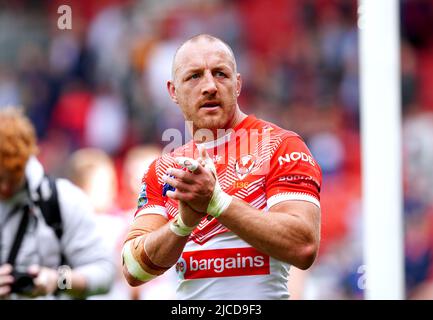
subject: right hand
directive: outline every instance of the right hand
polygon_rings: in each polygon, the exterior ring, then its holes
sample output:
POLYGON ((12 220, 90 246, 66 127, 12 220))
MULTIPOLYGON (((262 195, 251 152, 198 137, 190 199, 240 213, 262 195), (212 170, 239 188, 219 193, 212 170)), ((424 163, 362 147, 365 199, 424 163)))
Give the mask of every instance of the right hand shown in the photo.
MULTIPOLYGON (((192 208, 185 202, 179 199, 178 204, 179 214, 180 214, 183 222, 189 227, 195 226, 200 222, 202 218, 206 216, 205 214, 197 212, 192 208)), ((178 164, 185 168, 186 168, 190 171, 195 171, 199 164, 199 162, 189 158, 181 157, 177 159, 178 164)))
POLYGON ((42 267, 38 265, 33 265, 28 268, 28 273, 34 276, 34 283, 35 287, 31 295, 34 297, 41 296, 49 295, 54 293, 58 287, 58 282, 59 274, 57 270, 45 267, 42 267))
POLYGON ((11 290, 11 285, 14 281, 14 279, 12 275, 11 274, 13 270, 12 266, 8 264, 5 264, 0 266, 0 298, 4 298, 8 296, 11 290))

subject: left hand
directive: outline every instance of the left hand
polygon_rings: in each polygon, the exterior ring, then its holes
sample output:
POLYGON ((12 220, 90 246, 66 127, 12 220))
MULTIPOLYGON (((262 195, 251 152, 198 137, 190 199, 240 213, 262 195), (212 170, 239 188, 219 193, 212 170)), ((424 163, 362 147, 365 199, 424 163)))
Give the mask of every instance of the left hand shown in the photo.
POLYGON ((206 215, 204 213, 200 213, 191 208, 188 204, 182 201, 179 201, 179 214, 184 224, 189 227, 197 226, 200 222, 206 215))
POLYGON ((57 270, 37 265, 33 265, 28 268, 28 273, 35 275, 34 281, 35 287, 32 293, 33 297, 40 296, 51 295, 57 290, 58 286, 58 281, 59 275, 57 270))

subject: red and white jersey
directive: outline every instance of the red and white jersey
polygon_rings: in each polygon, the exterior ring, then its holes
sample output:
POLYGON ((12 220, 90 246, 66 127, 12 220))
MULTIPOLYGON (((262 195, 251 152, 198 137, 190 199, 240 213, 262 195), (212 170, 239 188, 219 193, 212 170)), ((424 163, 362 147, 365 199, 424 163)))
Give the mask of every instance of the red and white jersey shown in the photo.
MULTIPOLYGON (((250 115, 235 128, 219 139, 204 144, 209 155, 213 158, 221 187, 226 193, 244 201, 266 214, 271 207, 283 201, 298 200, 310 202, 320 207, 321 170, 302 139, 295 133, 282 129, 273 124, 256 118, 250 115)), ((206 216, 192 233, 176 266, 180 280, 177 293, 179 299, 287 299, 289 295, 287 285, 289 265, 260 252, 241 239, 211 216, 206 216)), ((155 160, 144 175, 136 217, 145 214, 159 214, 171 221, 178 213, 177 202, 163 195, 163 176, 170 167, 180 168, 173 159, 178 156, 185 156, 198 159, 198 151, 193 141, 155 160)))

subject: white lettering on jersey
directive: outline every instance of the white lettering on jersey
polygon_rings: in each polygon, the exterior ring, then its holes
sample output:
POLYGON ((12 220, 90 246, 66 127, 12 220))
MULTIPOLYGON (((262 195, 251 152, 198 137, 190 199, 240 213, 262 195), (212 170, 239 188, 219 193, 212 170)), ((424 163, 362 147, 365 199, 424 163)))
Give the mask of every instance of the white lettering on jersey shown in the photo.
POLYGON ((241 276, 264 274, 269 274, 269 256, 263 254, 252 248, 231 248, 229 249, 203 250, 192 252, 185 252, 176 265, 176 269, 179 275, 183 279, 205 278, 214 277, 241 276))
POLYGON ((189 263, 190 269, 191 271, 206 270, 213 270, 217 273, 221 273, 226 269, 240 268, 263 267, 264 263, 264 256, 258 256, 253 257, 249 256, 243 257, 242 258, 239 252, 236 257, 218 258, 213 258, 197 260, 191 256, 189 263))
POLYGON ((295 162, 300 160, 306 162, 310 163, 312 166, 316 166, 315 162, 312 157, 307 154, 303 152, 292 152, 292 153, 282 156, 278 157, 279 165, 281 166, 284 162, 286 163, 290 163, 291 161, 295 161, 295 162))

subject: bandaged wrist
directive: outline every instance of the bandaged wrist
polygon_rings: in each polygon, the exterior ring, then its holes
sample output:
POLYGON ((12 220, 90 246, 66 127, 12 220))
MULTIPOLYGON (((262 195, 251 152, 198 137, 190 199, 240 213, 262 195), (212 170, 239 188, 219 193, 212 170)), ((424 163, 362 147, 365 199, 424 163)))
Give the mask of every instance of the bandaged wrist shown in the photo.
POLYGON ((130 275, 136 279, 145 282, 149 281, 158 276, 158 275, 147 272, 141 265, 134 255, 131 246, 134 240, 129 240, 124 246, 122 251, 123 263, 126 267, 130 275))
POLYGON ((122 251, 123 263, 127 270, 130 275, 134 278, 143 282, 146 282, 162 274, 172 266, 167 267, 165 266, 160 266, 152 262, 149 257, 146 250, 146 243, 148 239, 147 235, 142 235, 126 242, 124 246, 122 251))
POLYGON ((222 190, 219 186, 220 185, 216 185, 215 188, 213 195, 208 205, 207 212, 210 215, 216 218, 218 218, 229 206, 233 199, 232 196, 229 195, 222 190))
POLYGON ((177 235, 182 237, 189 236, 196 227, 197 225, 190 227, 185 224, 182 219, 180 213, 171 221, 169 226, 171 231, 177 235))

